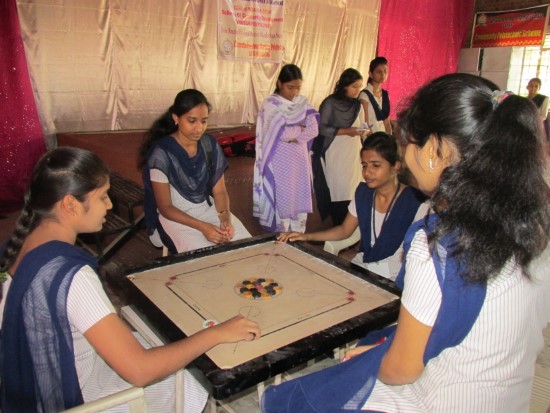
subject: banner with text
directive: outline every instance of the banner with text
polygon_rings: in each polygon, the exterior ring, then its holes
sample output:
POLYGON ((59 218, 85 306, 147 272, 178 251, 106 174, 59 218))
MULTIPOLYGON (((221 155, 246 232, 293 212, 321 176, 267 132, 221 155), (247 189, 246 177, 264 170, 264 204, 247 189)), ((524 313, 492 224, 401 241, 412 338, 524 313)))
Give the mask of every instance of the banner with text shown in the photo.
POLYGON ((284 49, 283 42, 283 28, 284 0, 218 0, 218 54, 220 58, 227 59, 249 60, 255 62, 278 63, 282 61, 284 49))
POLYGON ((521 46, 535 46, 543 44, 545 31, 548 7, 546 6, 503 12, 492 12, 476 13, 472 37, 471 47, 475 48, 521 46))

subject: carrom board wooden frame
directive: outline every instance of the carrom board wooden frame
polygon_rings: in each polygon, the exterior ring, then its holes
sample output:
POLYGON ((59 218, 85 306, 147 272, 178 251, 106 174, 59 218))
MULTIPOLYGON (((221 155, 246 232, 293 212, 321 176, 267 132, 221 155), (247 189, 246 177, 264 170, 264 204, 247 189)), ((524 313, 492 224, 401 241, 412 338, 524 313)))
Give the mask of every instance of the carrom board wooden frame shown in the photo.
POLYGON ((386 325, 397 318, 399 302, 394 284, 372 273, 362 271, 345 261, 301 243, 287 245, 276 243, 272 234, 157 260, 153 265, 132 270, 123 284, 132 297, 134 307, 147 324, 166 342, 177 340, 202 329, 206 320, 222 321, 240 312, 259 322, 263 335, 262 339, 251 343, 243 342, 220 345, 196 360, 193 365, 206 379, 204 383, 215 398, 222 399, 294 367, 364 335, 369 331, 386 325), (256 274, 260 277, 273 278, 283 286, 283 293, 270 300, 251 300, 240 297, 234 290, 235 284, 256 274), (299 307, 291 320, 285 319, 283 309, 298 301, 299 307), (206 292, 212 296, 202 302, 201 295, 206 292), (276 317, 264 315, 276 312, 276 317))

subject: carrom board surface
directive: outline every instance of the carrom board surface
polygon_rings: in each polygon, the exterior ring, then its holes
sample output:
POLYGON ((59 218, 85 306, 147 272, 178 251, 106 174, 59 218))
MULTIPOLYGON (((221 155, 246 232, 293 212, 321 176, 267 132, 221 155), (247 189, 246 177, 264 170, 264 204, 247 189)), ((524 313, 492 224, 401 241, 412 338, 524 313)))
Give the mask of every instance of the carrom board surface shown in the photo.
POLYGON ((221 344, 207 352, 208 357, 221 369, 231 368, 337 324, 398 299, 395 295, 320 259, 290 245, 272 241, 264 243, 194 259, 129 275, 128 279, 140 290, 179 328, 188 336, 204 328, 209 321, 222 322, 238 314, 242 314, 258 323, 263 336, 258 341, 221 344), (282 292, 268 300, 244 298, 235 291, 235 285, 251 277, 272 279, 282 286, 282 292))

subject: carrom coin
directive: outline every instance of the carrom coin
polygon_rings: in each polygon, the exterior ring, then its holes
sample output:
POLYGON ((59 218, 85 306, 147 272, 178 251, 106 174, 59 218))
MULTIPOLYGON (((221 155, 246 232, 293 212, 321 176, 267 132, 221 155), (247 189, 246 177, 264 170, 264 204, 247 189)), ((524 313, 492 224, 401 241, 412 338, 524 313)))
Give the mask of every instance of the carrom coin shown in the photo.
POLYGON ((283 289, 282 285, 272 278, 260 277, 250 277, 236 284, 234 287, 236 294, 243 298, 253 300, 269 300, 275 298, 282 293, 283 289))

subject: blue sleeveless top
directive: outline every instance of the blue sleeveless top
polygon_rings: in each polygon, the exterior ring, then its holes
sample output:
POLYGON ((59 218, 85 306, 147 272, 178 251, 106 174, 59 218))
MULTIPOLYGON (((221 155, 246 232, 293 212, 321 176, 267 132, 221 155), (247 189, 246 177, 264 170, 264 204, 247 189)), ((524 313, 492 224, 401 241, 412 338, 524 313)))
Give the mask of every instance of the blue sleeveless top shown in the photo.
POLYGON ((22 412, 57 412, 82 404, 83 400, 75 365, 73 341, 66 309, 68 291, 75 274, 84 266, 88 265, 95 269, 97 265, 96 260, 86 252, 75 246, 61 241, 51 241, 39 246, 26 254, 16 270, 7 296, 1 332, 1 360, 2 404, 1 409, 3 413, 22 412))
POLYGON ((412 187, 406 187, 397 198, 391 210, 375 243, 371 247, 372 223, 372 208, 375 191, 369 188, 366 183, 362 182, 358 185, 355 194, 355 200, 358 220, 361 236, 360 246, 363 253, 363 262, 376 262, 391 256, 397 251, 404 239, 406 233, 410 225, 411 225, 422 202, 420 193, 412 187))

